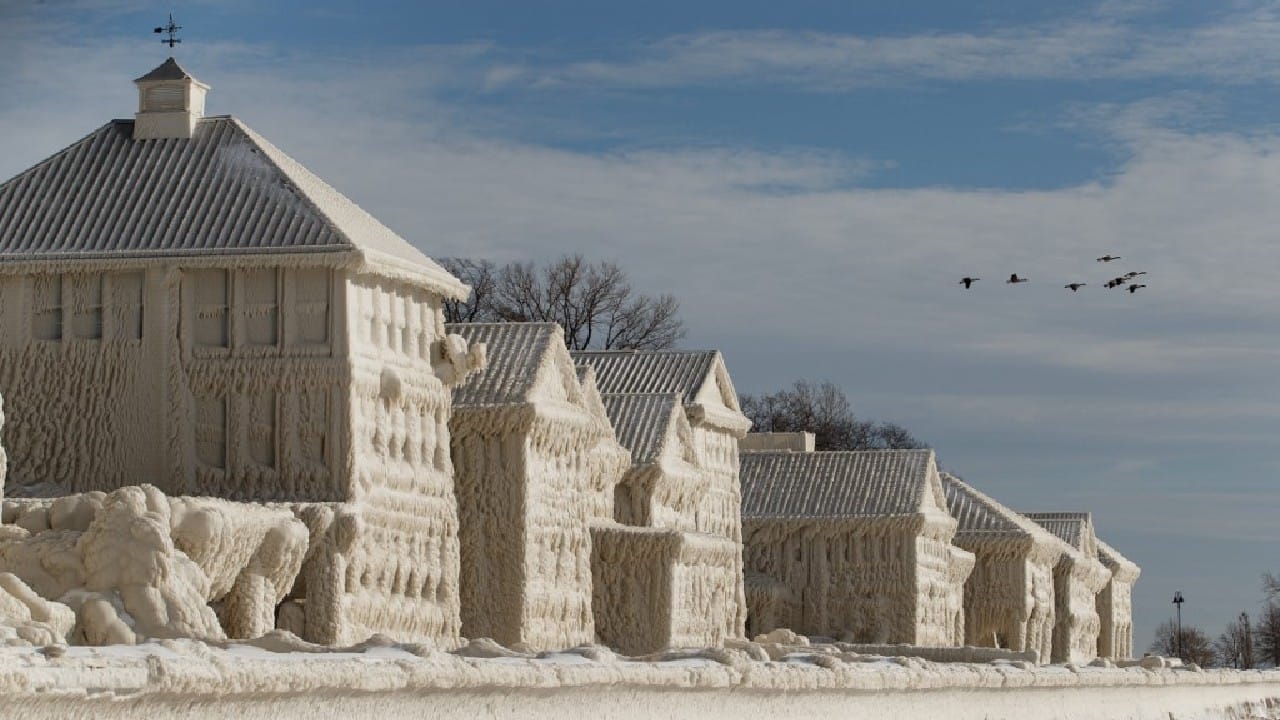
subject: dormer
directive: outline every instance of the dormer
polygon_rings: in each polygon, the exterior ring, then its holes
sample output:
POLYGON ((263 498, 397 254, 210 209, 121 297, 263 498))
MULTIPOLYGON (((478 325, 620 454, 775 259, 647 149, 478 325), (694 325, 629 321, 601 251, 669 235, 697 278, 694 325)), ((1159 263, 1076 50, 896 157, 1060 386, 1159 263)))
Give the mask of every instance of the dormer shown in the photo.
POLYGON ((163 139, 191 139, 199 120, 204 116, 205 95, 210 87, 194 78, 178 64, 171 56, 162 64, 150 72, 134 81, 139 90, 139 108, 134 120, 134 140, 163 139))

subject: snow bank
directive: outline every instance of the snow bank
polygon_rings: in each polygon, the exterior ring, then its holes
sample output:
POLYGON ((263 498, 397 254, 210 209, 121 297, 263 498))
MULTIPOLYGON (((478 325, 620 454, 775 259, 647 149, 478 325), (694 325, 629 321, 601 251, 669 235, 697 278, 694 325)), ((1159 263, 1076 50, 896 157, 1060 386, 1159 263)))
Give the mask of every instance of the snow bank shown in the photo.
POLYGON ((667 653, 644 659, 618 657, 604 648, 586 646, 562 652, 529 655, 478 640, 451 654, 422 645, 393 643, 377 637, 354 647, 329 650, 277 632, 255 642, 212 645, 190 640, 167 640, 130 647, 0 648, 0 703, 27 718, 86 716, 101 718, 151 716, 180 713, 185 717, 293 718, 430 716, 436 718, 514 717, 537 718, 593 717, 602 720, 657 717, 736 718, 782 716, 793 718, 870 717, 1101 720, 1280 718, 1280 672, 1205 671, 1177 668, 1042 666, 1013 661, 939 664, 916 658, 876 656, 842 651, 838 645, 797 646, 778 660, 762 660, 761 647, 743 641, 727 649, 667 653))

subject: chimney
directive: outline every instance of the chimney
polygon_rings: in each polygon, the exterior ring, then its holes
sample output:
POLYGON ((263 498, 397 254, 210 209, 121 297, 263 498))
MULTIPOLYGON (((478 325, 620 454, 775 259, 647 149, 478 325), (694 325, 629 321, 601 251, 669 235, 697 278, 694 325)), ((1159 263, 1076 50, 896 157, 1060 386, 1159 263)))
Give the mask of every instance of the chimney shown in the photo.
POLYGON ((147 74, 135 80, 139 93, 139 107, 135 120, 133 136, 135 140, 161 139, 190 139, 204 113, 205 96, 209 86, 197 80, 183 69, 171 56, 162 64, 147 74))
POLYGON ((739 452, 815 452, 815 434, 808 432, 761 432, 759 433, 749 433, 739 440, 739 452))

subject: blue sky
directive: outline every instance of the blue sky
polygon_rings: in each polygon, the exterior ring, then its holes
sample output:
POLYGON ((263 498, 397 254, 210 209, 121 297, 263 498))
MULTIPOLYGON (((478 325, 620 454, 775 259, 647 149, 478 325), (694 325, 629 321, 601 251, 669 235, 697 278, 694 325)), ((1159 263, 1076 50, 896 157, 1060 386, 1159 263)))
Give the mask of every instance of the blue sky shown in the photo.
POLYGON ((623 264, 643 288, 677 294, 690 328, 687 345, 723 349, 740 392, 761 392, 804 378, 837 381, 865 415, 904 423, 936 446, 943 464, 1016 509, 1093 511, 1102 536, 1145 568, 1135 595, 1138 650, 1168 613, 1175 588, 1186 594, 1185 617, 1212 632, 1259 601, 1258 575, 1276 568, 1280 415, 1280 310, 1277 184, 1280 180, 1280 6, 1267 2, 764 2, 524 2, 282 3, 109 0, 0 1, 0 178, 12 175, 135 106, 130 82, 168 55, 150 31, 172 9, 185 29, 176 56, 212 88, 208 111, 235 114, 431 254, 534 260, 577 251, 623 264), (1132 296, 1098 287, 1114 270, 1147 270, 1150 287, 1132 296), (1092 260, 1108 251, 1126 258, 1114 269, 1092 260), (964 274, 985 278, 968 293, 955 284, 964 274), (1010 271, 1032 277, 1029 285, 1003 286, 1010 271), (1076 279, 1091 285, 1073 296, 1061 286, 1076 279))

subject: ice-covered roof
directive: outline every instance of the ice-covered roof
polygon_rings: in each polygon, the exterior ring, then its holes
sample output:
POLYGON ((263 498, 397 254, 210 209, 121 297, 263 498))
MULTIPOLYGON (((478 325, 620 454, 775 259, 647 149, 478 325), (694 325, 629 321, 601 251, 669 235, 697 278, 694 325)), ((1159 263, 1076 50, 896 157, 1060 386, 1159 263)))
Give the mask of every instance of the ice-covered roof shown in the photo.
POLYGON ((195 79, 192 75, 185 70, 173 57, 169 57, 165 62, 146 74, 134 80, 134 82, 143 82, 169 80, 195 79))
POLYGON ((191 139, 134 140, 132 120, 115 120, 0 186, 0 263, 66 259, 359 251, 409 267, 427 284, 452 296, 465 297, 466 286, 389 228, 239 121, 230 117, 201 118, 191 139))
POLYGON ((984 533, 1026 535, 1031 534, 1034 524, 1014 511, 1006 507, 949 473, 939 473, 946 497, 949 511, 958 522, 957 535, 969 533, 984 533))
POLYGON ((1024 515, 1074 548, 1082 551, 1089 550, 1085 546, 1091 521, 1090 513, 1085 512, 1050 512, 1046 513, 1024 513, 1024 515))
POLYGON ((1056 548, 1062 547, 1058 538, 1027 517, 1007 507, 960 479, 948 473, 940 473, 941 482, 945 493, 949 512, 959 523, 955 538, 959 541, 967 537, 975 539, 989 537, 1030 537, 1041 543, 1047 543, 1056 548))
POLYGON ((930 492, 930 474, 935 469, 934 451, 926 449, 797 453, 793 452, 767 452, 745 453, 740 456, 740 475, 742 487, 742 514, 744 518, 811 518, 828 519, 916 514, 921 512, 925 494, 930 492))
POLYGON ((682 408, 679 395, 675 393, 648 393, 644 394, 602 394, 601 398, 619 443, 631 452, 633 465, 643 465, 656 462, 662 453, 664 440, 667 436, 677 408, 682 408))
POLYGON ((538 372, 548 353, 563 342, 559 326, 554 323, 459 323, 446 325, 446 331, 464 336, 469 344, 486 343, 487 364, 484 369, 469 376, 464 383, 455 387, 452 392, 454 407, 500 405, 527 402, 537 380, 538 372))
POLYGON ((1112 571, 1114 576, 1130 582, 1136 580, 1140 572, 1139 566, 1120 553, 1114 548, 1100 539, 1095 539, 1097 547, 1097 557, 1108 569, 1112 571))
POLYGON ((684 403, 692 403, 713 369, 719 353, 715 351, 678 350, 652 351, 622 350, 618 351, 580 351, 572 353, 576 362, 589 364, 595 368, 598 386, 603 394, 635 393, 678 393, 684 403))

